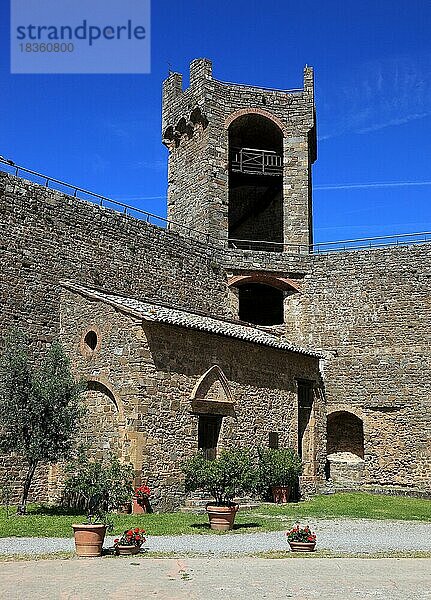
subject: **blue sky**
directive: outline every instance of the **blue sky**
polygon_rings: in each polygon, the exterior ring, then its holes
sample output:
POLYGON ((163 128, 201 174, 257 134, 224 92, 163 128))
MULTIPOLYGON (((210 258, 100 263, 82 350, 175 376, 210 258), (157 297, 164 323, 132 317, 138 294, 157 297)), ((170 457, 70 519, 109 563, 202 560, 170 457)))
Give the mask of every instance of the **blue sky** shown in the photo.
POLYGON ((431 4, 426 0, 335 1, 279 0, 269 3, 242 0, 213 2, 190 0, 152 1, 152 72, 148 75, 11 75, 9 71, 9 15, 6 0, 1 1, 0 76, 0 154, 24 166, 162 215, 165 211, 167 150, 160 144, 161 84, 170 66, 187 78, 190 59, 204 56, 212 59, 215 78, 278 88, 301 87, 303 66, 307 63, 315 68, 316 98, 319 143, 318 158, 313 171, 314 191, 313 195, 315 239, 321 241, 431 230, 431 35, 431 4))

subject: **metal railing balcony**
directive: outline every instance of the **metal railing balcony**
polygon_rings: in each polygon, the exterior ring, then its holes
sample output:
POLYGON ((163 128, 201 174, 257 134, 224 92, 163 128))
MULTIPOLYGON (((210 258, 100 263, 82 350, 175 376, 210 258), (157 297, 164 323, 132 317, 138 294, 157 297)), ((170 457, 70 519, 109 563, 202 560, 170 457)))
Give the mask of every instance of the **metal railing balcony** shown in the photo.
POLYGON ((35 171, 18 165, 11 161, 0 156, 0 171, 12 174, 17 177, 21 177, 31 182, 42 185, 51 190, 60 192, 81 200, 87 201, 137 219, 145 221, 147 223, 168 231, 180 231, 193 238, 210 244, 211 236, 207 233, 201 231, 197 228, 193 228, 170 220, 165 217, 154 214, 139 208, 99 194, 40 173, 35 171))
MULTIPOLYGON (((224 241, 220 238, 198 229, 174 222, 166 218, 104 196, 17 165, 12 160, 7 160, 0 156, 0 172, 5 172, 38 184, 81 200, 94 203, 98 205, 144 221, 169 232, 179 233, 207 244, 213 248, 223 247, 224 241)), ((283 242, 264 240, 240 239, 229 237, 227 246, 232 249, 262 252, 276 252, 290 254, 324 254, 338 252, 356 251, 387 248, 396 246, 400 247, 425 244, 431 244, 431 231, 419 232, 333 241, 310 244, 292 244, 283 242)))
POLYGON ((425 244, 431 244, 431 231, 411 233, 342 240, 338 241, 320 242, 308 245, 306 244, 291 244, 284 242, 278 242, 274 241, 228 238, 228 246, 233 249, 269 252, 277 252, 291 254, 322 254, 383 248, 398 247, 425 244))
POLYGON ((283 172, 283 157, 274 151, 248 148, 233 148, 231 155, 231 161, 230 165, 231 171, 248 174, 268 175, 277 176, 281 176, 283 172))

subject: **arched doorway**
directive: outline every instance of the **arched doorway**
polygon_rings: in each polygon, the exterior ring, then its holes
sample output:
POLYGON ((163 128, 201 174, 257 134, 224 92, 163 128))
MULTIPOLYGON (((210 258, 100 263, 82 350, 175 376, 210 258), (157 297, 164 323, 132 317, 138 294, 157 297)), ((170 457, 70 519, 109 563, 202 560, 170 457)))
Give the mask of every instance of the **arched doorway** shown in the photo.
POLYGON ((257 283, 249 283, 238 286, 239 317, 241 320, 258 325, 268 325, 268 326, 280 324, 284 323, 284 294, 282 290, 268 285, 257 283))
MULTIPOLYGON (((86 387, 82 394, 81 398, 87 412, 81 422, 77 437, 77 445, 82 446, 90 458, 97 461, 109 457, 110 452, 127 462, 131 461, 130 443, 125 442, 125 429, 118 403, 113 391, 106 385, 96 380, 90 380, 85 383, 86 387)), ((48 476, 49 490, 48 494, 50 501, 59 502, 59 492, 62 488, 64 483, 64 461, 50 465, 48 476)))
POLYGON ((345 411, 338 411, 329 414, 327 418, 327 455, 343 452, 348 452, 354 454, 363 459, 364 457, 364 438, 363 421, 358 417, 352 413, 345 411))
POLYGON ((327 418, 327 460, 325 469, 327 479, 331 478, 336 485, 343 487, 348 487, 355 486, 362 483, 364 474, 364 432, 363 421, 359 417, 352 413, 347 411, 336 411, 329 414, 327 418))

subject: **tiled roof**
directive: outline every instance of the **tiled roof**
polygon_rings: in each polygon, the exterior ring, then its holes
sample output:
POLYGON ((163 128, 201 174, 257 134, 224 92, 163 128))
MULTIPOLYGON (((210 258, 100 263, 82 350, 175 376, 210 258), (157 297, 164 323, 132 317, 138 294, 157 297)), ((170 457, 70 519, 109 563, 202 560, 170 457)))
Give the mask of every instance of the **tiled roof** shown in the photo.
POLYGON ((298 353, 319 358, 323 357, 320 353, 297 346, 258 328, 243 323, 215 317, 208 316, 185 310, 170 307, 166 305, 152 303, 109 293, 70 282, 64 281, 61 286, 86 297, 106 303, 145 321, 162 323, 234 338, 279 349, 298 353))

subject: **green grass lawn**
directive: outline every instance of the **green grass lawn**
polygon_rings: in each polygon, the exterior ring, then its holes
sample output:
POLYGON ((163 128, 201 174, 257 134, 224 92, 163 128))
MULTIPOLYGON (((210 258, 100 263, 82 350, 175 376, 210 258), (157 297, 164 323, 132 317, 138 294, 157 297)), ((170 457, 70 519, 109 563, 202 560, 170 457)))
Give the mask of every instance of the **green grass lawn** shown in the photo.
POLYGON ((266 516, 288 517, 294 520, 308 518, 337 518, 341 517, 352 518, 389 519, 431 521, 431 500, 359 493, 336 493, 338 494, 317 496, 308 501, 299 503, 290 503, 282 507, 269 504, 262 505, 257 512, 266 516))
MULTIPOLYGON (((267 504, 251 510, 240 510, 237 515, 234 533, 283 530, 289 527, 298 520, 312 522, 312 518, 350 518, 393 519, 431 521, 431 500, 372 495, 363 493, 341 493, 328 496, 318 496, 306 502, 292 503, 282 506, 267 504)), ((4 507, 0 507, 0 537, 16 536, 21 537, 72 537, 71 523, 79 523, 85 520, 83 516, 62 513, 60 509, 47 507, 42 505, 29 505, 29 515, 20 518, 14 514, 14 507, 9 507, 9 518, 4 507)), ((135 515, 112 515, 115 535, 132 526, 144 527, 150 535, 162 535, 197 534, 210 533, 206 515, 184 513, 172 513, 135 515)))

